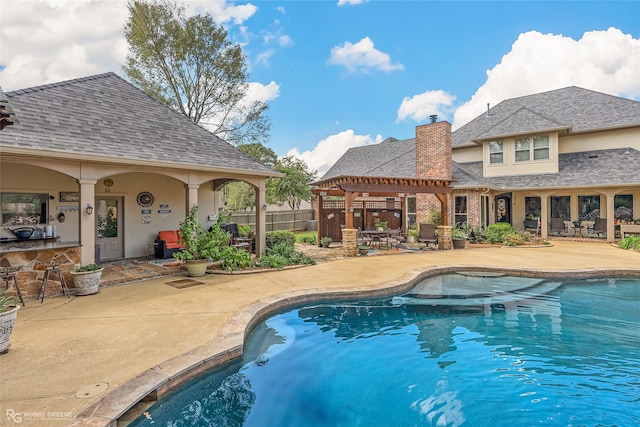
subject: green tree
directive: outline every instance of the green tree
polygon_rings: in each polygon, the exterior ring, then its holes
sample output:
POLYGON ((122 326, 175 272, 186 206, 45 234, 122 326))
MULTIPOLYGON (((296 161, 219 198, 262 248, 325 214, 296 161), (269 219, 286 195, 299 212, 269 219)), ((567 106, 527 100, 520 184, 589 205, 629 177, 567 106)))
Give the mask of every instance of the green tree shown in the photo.
POLYGON ((128 0, 129 19, 122 30, 130 48, 123 70, 132 82, 148 94, 183 114, 195 123, 205 125, 216 135, 233 144, 262 142, 268 140, 270 129, 270 120, 264 114, 268 107, 266 103, 258 101, 251 103, 245 101, 248 77, 246 59, 239 44, 233 44, 228 38, 226 30, 215 23, 210 14, 186 16, 185 7, 174 0, 128 0))
POLYGON ((292 210, 299 209, 301 201, 310 201, 313 196, 309 184, 316 179, 316 171, 310 171, 306 163, 302 160, 289 156, 287 156, 280 159, 275 167, 276 170, 283 173, 283 177, 269 179, 267 183, 267 194, 271 196, 276 202, 283 203, 287 203, 292 210))

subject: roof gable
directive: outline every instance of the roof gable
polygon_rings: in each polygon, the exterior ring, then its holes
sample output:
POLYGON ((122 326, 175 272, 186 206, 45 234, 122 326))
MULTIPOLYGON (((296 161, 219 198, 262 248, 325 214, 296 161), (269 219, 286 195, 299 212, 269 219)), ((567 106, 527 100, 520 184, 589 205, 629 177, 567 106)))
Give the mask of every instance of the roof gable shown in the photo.
POLYGON ((544 131, 556 130, 569 128, 570 125, 556 122, 545 117, 528 109, 523 107, 490 128, 485 132, 477 136, 476 140, 494 139, 523 134, 536 133, 544 131))
POLYGON ((576 133, 634 126, 640 126, 640 102, 573 86, 566 88, 505 100, 452 133, 452 147, 461 147, 475 144, 475 140, 488 138, 494 135, 515 135, 542 130, 546 130, 540 118, 544 118, 547 122, 548 129, 554 129, 553 123, 570 128, 572 133, 576 133), (531 123, 521 123, 510 117, 524 109, 537 116, 531 123), (499 126, 499 132, 491 130, 499 126))
POLYGON ((53 154, 80 154, 107 161, 115 159, 135 161, 150 161, 197 168, 229 170, 233 169, 268 175, 273 171, 170 108, 154 99, 113 73, 98 75, 6 93, 21 122, 2 134, 0 145, 49 151, 53 154))

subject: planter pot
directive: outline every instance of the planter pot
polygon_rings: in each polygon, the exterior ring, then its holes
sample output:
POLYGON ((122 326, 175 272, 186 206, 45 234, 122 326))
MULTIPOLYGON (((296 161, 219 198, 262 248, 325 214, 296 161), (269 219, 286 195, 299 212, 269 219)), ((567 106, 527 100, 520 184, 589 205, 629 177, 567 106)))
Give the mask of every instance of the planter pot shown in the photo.
POLYGON ((453 247, 453 249, 465 249, 466 243, 466 239, 452 239, 453 247))
POLYGON ((17 306, 9 310, 0 313, 0 354, 6 353, 8 351, 10 336, 17 317, 17 311, 21 307, 17 306))
POLYGON ((359 254, 362 256, 366 256, 368 254, 369 250, 370 249, 358 249, 359 254))
POLYGON ((104 268, 94 271, 80 272, 70 271, 73 277, 77 296, 93 295, 98 293, 101 280, 101 276, 104 268))
POLYGON ((412 235, 407 235, 407 243, 415 243, 415 237, 412 235))
POLYGON ((208 263, 208 259, 202 259, 200 260, 187 260, 186 265, 188 276, 193 277, 200 277, 205 275, 208 263))

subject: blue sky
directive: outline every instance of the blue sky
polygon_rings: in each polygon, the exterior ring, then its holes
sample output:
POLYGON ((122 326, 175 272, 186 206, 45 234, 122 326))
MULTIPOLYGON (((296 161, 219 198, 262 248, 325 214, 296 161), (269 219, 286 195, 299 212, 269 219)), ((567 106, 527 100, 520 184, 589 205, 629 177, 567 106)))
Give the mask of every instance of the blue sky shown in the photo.
MULTIPOLYGON (((401 139, 414 137, 416 125, 427 122, 431 113, 454 124, 454 130, 485 110, 487 102, 494 105, 507 98, 573 85, 640 100, 640 1, 375 1, 343 0, 230 2, 203 0, 185 1, 191 12, 209 12, 228 29, 231 39, 243 45, 250 66, 250 98, 268 101, 272 127, 270 147, 279 155, 297 155, 322 174, 349 147, 375 143, 390 136, 401 139)), ((5 91, 111 71, 120 74, 127 48, 120 31, 127 17, 125 0, 25 0, 0 3, 0 83, 5 91)))

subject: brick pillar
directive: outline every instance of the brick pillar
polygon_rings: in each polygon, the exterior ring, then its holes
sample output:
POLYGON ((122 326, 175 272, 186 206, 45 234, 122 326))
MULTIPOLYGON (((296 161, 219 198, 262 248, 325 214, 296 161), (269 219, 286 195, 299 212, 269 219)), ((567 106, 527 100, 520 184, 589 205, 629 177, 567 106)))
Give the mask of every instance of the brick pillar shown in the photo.
POLYGON ((444 250, 452 250, 452 244, 451 235, 452 227, 450 226, 437 226, 438 234, 438 245, 439 249, 444 250))
POLYGON ((348 229, 346 228, 341 230, 342 232, 342 242, 343 256, 350 257, 355 257, 357 252, 357 235, 356 237, 357 230, 352 228, 348 229))
MULTIPOLYGON (((452 177, 452 147, 451 124, 445 121, 443 122, 436 122, 416 127, 416 178, 431 179, 439 179, 450 180, 452 177)), ((431 209, 435 209, 440 210, 441 203, 433 194, 417 194, 416 199, 417 223, 425 221, 431 209)), ((452 200, 449 200, 449 205, 452 206, 452 200)))

